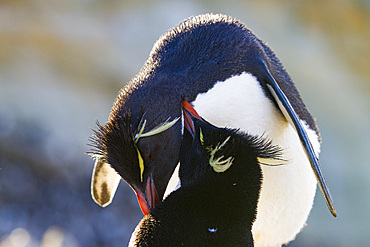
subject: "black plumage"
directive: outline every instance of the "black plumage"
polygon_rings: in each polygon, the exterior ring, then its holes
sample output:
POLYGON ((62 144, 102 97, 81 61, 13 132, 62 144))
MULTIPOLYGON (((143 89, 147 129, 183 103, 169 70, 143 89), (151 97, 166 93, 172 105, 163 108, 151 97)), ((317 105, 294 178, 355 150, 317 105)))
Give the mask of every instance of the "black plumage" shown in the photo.
POLYGON ((180 176, 182 187, 172 193, 161 203, 156 206, 138 225, 132 237, 130 246, 253 246, 251 228, 256 215, 256 211, 262 179, 262 175, 258 158, 279 158, 280 149, 274 146, 267 140, 231 129, 223 128, 218 128, 205 121, 193 118, 195 133, 185 131, 181 149, 181 155, 180 176), (227 160, 232 160, 231 166, 223 172, 216 172, 210 164, 210 160, 212 156, 211 151, 228 139, 225 145, 214 154, 214 159, 227 160))
POLYGON ((133 146, 132 137, 138 130, 140 121, 144 119, 149 120, 145 129, 151 129, 169 118, 174 119, 181 116, 181 102, 185 100, 191 102, 200 94, 206 92, 218 82, 222 81, 245 72, 249 72, 255 76, 261 84, 267 97, 272 98, 271 94, 266 87, 267 80, 266 74, 271 73, 288 98, 299 118, 303 120, 319 135, 315 121, 306 108, 290 77, 272 50, 259 39, 243 24, 229 16, 221 15, 203 15, 187 19, 160 37, 154 46, 145 64, 138 74, 120 91, 113 105, 108 121, 103 127, 99 126, 93 145, 95 149, 92 153, 96 153, 116 170, 123 179, 133 188, 146 195, 145 181, 152 175, 160 200, 163 196, 168 182, 179 160, 180 145, 182 137, 180 121, 168 130, 150 138, 143 138, 137 145, 144 160, 144 182, 140 181, 137 156, 133 146))
POLYGON ((336 215, 333 203, 318 161, 320 135, 314 119, 307 109, 290 77, 274 52, 242 23, 228 16, 207 14, 190 18, 161 36, 154 46, 146 62, 141 70, 119 93, 115 101, 107 123, 99 127, 95 134, 93 145, 95 149, 92 153, 96 159, 92 182, 92 193, 95 200, 99 205, 106 206, 111 202, 119 182, 118 175, 129 184, 136 194, 143 213, 148 214, 164 196, 169 181, 180 159, 180 149, 184 131, 183 127, 182 102, 187 101, 198 110, 202 106, 196 105, 197 97, 206 96, 214 102, 210 105, 205 99, 201 105, 213 108, 207 117, 212 124, 219 126, 233 126, 255 134, 265 133, 286 150, 285 158, 290 164, 277 177, 275 172, 264 167, 264 181, 254 233, 263 245, 280 245, 291 241, 305 224, 313 201, 316 185, 313 176, 307 168, 311 167, 322 191, 332 214, 336 215), (228 87, 236 91, 214 95, 211 91, 219 85, 227 85, 233 79, 239 80, 237 85, 245 88, 239 91, 237 86, 228 87), (141 130, 147 133, 166 122, 179 120, 164 131, 138 139, 141 130), (300 207, 294 207, 293 201, 304 201, 300 207), (301 215, 288 221, 290 215, 301 215), (295 193, 298 186, 303 193, 295 193), (258 95, 258 101, 251 96, 258 95), (254 94, 245 98, 246 93, 254 94), (290 203, 290 207, 285 207, 285 203, 290 203), (254 104, 262 107, 255 109, 254 104), (235 103, 231 107, 227 103, 235 103))

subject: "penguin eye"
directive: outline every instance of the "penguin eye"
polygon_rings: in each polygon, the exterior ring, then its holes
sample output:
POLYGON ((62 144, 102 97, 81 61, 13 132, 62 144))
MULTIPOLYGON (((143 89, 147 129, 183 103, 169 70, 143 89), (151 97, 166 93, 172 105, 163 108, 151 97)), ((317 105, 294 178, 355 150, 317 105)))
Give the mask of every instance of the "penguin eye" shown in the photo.
POLYGON ((153 160, 152 159, 151 153, 149 153, 148 158, 149 161, 153 160))

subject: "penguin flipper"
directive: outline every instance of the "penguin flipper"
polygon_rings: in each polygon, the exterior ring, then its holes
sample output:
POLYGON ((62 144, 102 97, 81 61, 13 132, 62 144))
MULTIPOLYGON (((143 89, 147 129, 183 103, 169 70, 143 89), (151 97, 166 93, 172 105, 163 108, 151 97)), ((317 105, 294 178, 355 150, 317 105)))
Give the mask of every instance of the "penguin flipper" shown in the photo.
POLYGON ((113 199, 121 178, 111 166, 107 163, 98 158, 96 158, 92 175, 91 184, 91 194, 93 199, 96 203, 102 207, 106 207, 111 203, 113 199))
POLYGON ((310 140, 297 115, 289 100, 281 89, 276 81, 267 68, 265 66, 267 78, 266 81, 266 85, 268 89, 272 95, 284 116, 287 120, 295 129, 299 137, 307 157, 309 160, 317 181, 326 201, 328 207, 332 215, 335 217, 337 216, 333 201, 328 187, 324 176, 322 173, 319 161, 315 153, 312 145, 310 140))

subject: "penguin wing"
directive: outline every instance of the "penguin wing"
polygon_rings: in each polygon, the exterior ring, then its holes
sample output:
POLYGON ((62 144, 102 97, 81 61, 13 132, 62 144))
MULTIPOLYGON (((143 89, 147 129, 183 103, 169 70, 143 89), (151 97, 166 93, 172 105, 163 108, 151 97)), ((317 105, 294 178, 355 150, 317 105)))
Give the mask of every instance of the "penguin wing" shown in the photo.
POLYGON ((98 158, 96 158, 92 175, 91 184, 91 194, 94 201, 100 206, 105 207, 109 205, 112 201, 118 186, 121 178, 111 166, 107 163, 98 158))
POLYGON ((329 209, 333 216, 336 217, 336 213, 333 201, 324 176, 322 173, 319 161, 315 153, 309 138, 288 98, 281 89, 275 79, 271 74, 267 67, 265 65, 266 74, 267 76, 266 81, 266 85, 268 89, 272 95, 284 116, 287 120, 295 129, 300 139, 302 145, 307 157, 309 160, 314 173, 320 188, 324 196, 329 209))

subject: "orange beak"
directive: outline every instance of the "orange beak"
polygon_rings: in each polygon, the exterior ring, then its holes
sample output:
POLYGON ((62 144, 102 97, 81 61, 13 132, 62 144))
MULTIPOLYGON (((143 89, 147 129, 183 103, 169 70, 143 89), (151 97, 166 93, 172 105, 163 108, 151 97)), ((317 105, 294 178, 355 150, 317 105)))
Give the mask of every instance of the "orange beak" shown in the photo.
POLYGON ((191 116, 197 118, 201 120, 201 118, 197 112, 196 113, 195 109, 190 105, 191 104, 185 101, 182 101, 182 105, 184 118, 184 126, 188 129, 190 133, 194 133, 194 125, 192 119, 191 121, 191 116))
POLYGON ((152 176, 150 175, 148 178, 146 185, 145 194, 143 193, 139 190, 135 188, 135 194, 136 192, 138 202, 143 213, 145 215, 149 214, 152 209, 159 203, 159 199, 152 176))

